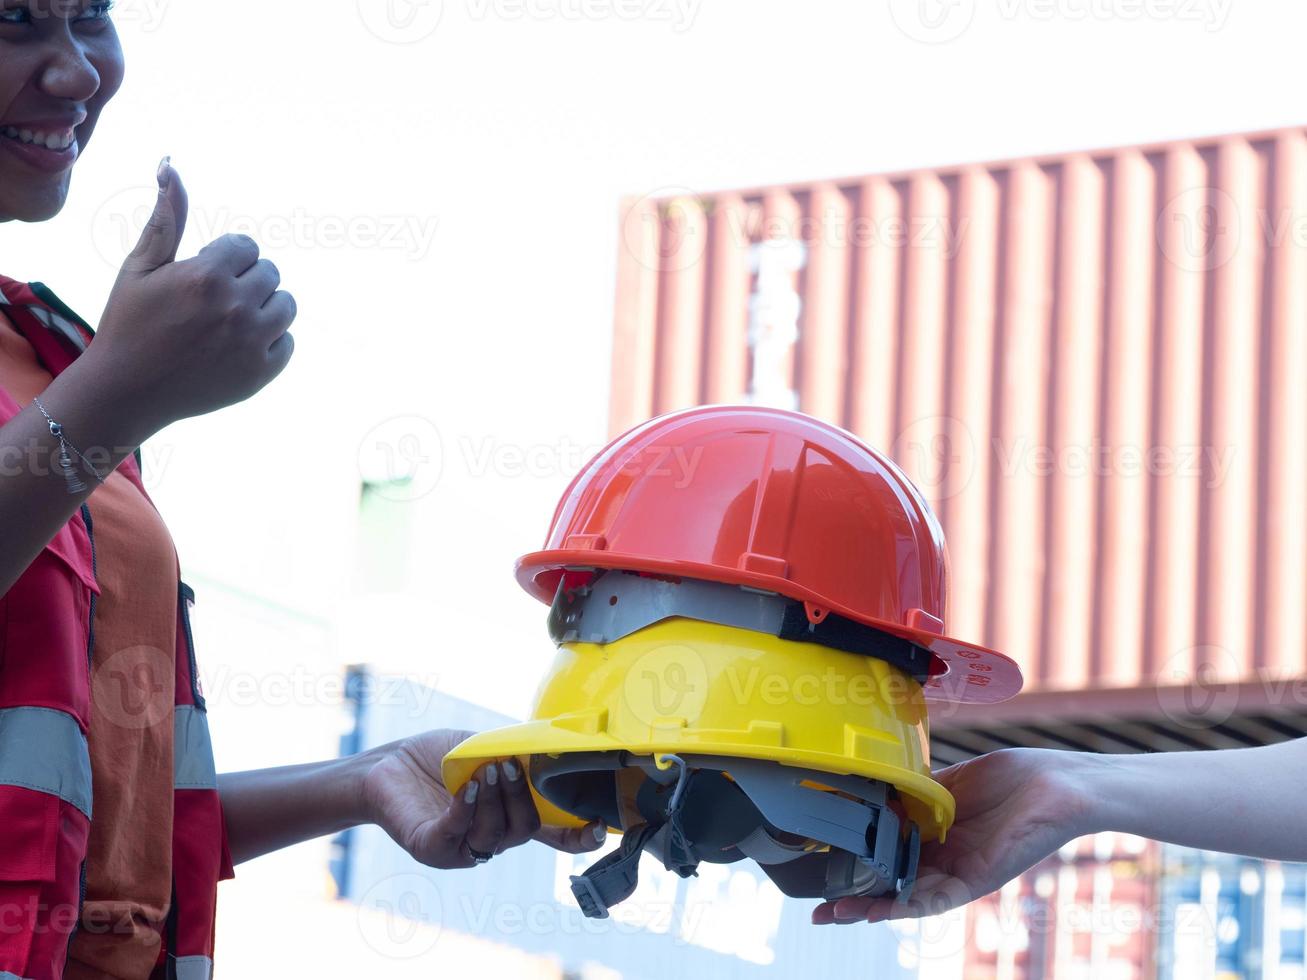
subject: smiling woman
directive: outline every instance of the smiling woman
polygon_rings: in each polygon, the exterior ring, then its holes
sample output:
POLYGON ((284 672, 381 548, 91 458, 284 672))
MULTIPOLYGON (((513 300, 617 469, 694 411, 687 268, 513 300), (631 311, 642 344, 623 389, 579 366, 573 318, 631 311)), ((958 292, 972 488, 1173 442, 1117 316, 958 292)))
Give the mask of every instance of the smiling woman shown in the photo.
MULTIPOLYGON (((221 409, 251 397, 278 376, 291 358, 295 301, 280 286, 280 273, 248 236, 224 236, 184 262, 176 258, 187 215, 187 194, 167 157, 158 168, 159 195, 142 238, 126 260, 95 332, 43 285, 0 279, 0 829, 0 978, 209 978, 217 884, 237 861, 365 822, 378 824, 417 859, 435 867, 471 867, 540 833, 538 816, 520 769, 488 763, 456 800, 440 782, 441 760, 463 734, 438 730, 330 763, 217 776, 189 621, 193 591, 179 580, 179 562, 168 530, 146 493, 135 452, 144 440, 174 421, 221 409)), ((63 209, 72 175, 106 105, 120 89, 125 65, 107 3, 78 0, 0 0, 0 221, 43 222, 63 209)), ((577 852, 598 846, 601 827, 539 834, 556 846, 577 852)))
POLYGON ((124 76, 124 56, 110 17, 112 2, 0 0, 0 220, 44 221, 60 211, 66 198, 72 167, 90 139, 103 109, 119 90, 124 76))

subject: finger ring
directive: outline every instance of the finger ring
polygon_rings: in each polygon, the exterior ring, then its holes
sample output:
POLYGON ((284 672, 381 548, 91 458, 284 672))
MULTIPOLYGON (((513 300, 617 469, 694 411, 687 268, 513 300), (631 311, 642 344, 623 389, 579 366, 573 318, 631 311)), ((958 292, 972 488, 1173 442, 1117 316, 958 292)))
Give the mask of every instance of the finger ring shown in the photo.
POLYGON ((489 861, 495 856, 493 852, 490 853, 479 851, 467 844, 467 850, 470 856, 477 865, 483 864, 489 861))

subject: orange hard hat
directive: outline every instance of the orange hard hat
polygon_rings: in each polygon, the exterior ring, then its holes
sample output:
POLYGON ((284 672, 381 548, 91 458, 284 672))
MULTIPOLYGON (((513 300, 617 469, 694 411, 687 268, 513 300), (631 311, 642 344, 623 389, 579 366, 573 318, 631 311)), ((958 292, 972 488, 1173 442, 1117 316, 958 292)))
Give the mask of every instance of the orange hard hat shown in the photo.
POLYGON ((904 639, 932 654, 924 695, 934 701, 993 703, 1015 695, 1023 684, 1018 666, 1003 654, 945 635, 947 560, 941 527, 919 491, 890 460, 840 428, 800 413, 752 406, 707 406, 658 417, 617 438, 586 465, 573 480, 558 507, 544 549, 524 556, 517 563, 517 580, 536 598, 551 603, 565 577, 567 588, 582 584, 598 570, 617 570, 730 584, 772 593, 803 603, 809 623, 829 628, 848 620, 904 639))

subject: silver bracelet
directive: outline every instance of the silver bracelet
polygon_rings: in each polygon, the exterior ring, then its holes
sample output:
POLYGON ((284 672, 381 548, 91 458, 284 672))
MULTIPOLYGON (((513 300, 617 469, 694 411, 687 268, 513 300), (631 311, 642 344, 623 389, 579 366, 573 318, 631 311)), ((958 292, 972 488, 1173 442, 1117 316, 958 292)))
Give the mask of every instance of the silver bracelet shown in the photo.
POLYGON ((33 400, 48 425, 50 432, 59 442, 58 465, 65 479, 69 494, 81 494, 87 489, 87 485, 80 477, 73 460, 73 455, 82 462, 100 485, 105 482, 96 469, 76 447, 66 438, 62 424, 53 419, 38 397, 33 400))

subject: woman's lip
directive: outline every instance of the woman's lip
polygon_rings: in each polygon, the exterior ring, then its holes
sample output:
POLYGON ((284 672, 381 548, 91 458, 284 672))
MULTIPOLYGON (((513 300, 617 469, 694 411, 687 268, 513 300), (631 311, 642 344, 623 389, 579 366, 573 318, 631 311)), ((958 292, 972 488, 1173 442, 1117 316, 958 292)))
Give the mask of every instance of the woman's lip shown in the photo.
POLYGON ((0 149, 7 151, 34 169, 50 174, 58 174, 72 166, 78 156, 78 144, 75 140, 69 147, 63 150, 51 150, 43 146, 22 143, 21 141, 0 135, 0 149))
POLYGON ((56 117, 19 121, 0 120, 0 127, 10 127, 35 131, 50 132, 59 132, 70 129, 74 129, 87 120, 85 115, 74 117, 56 117))

